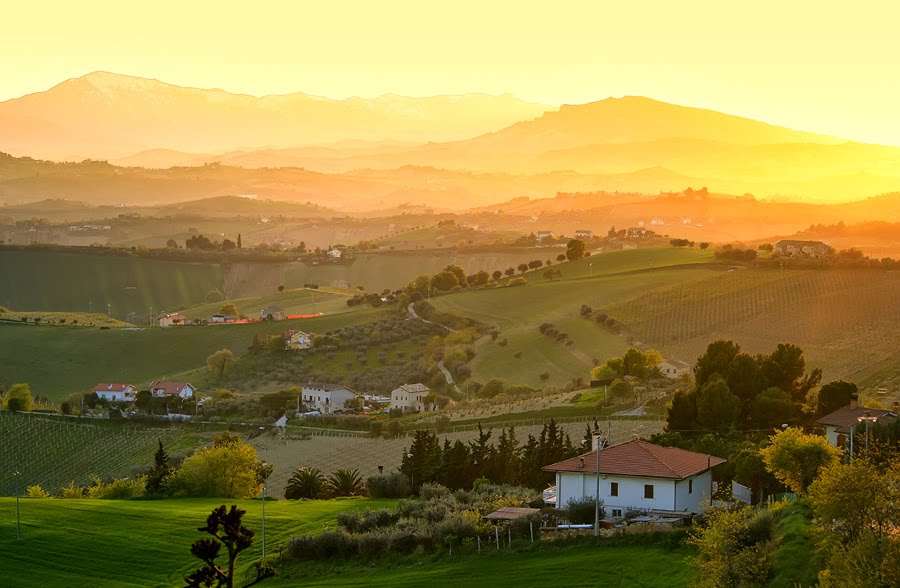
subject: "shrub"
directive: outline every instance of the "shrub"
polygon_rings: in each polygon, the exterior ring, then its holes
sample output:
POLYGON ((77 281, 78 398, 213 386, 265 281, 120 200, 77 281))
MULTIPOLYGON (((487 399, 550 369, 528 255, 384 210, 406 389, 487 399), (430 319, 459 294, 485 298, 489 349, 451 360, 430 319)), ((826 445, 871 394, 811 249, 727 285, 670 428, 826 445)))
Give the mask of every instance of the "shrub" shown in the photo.
POLYGON ((353 469, 341 468, 332 473, 326 481, 326 487, 333 497, 339 497, 358 496, 363 494, 365 488, 361 477, 357 469, 353 469))
POLYGON ((79 499, 85 497, 85 489, 75 486, 74 481, 70 481, 69 486, 61 488, 60 497, 66 499, 79 499))
POLYGON ((508 282, 508 286, 522 286, 527 285, 528 281, 525 277, 520 277, 513 278, 508 282))
POLYGON ((390 551, 403 554, 410 554, 414 552, 419 544, 419 541, 416 535, 412 531, 404 530, 395 530, 390 536, 390 551))
POLYGON ((143 496, 145 491, 146 477, 142 476, 133 479, 125 478, 120 478, 114 479, 110 482, 103 482, 97 475, 91 476, 94 485, 87 488, 87 497, 95 499, 107 499, 111 500, 120 499, 129 499, 143 496))
MULTIPOLYGON (((589 496, 581 499, 571 499, 567 504, 567 519, 573 524, 583 524, 594 523, 595 519, 595 500, 589 496)), ((601 499, 599 517, 601 519, 605 517, 605 510, 603 507, 603 502, 601 499)))
POLYGON ((357 537, 358 551, 360 556, 367 558, 373 558, 381 556, 387 552, 391 543, 391 534, 382 531, 377 532, 367 533, 362 534, 357 537))
POLYGON ((373 498, 404 498, 409 496, 411 492, 409 481, 406 476, 398 472, 392 474, 371 476, 367 479, 366 484, 369 496, 373 498))
POLYGON ((49 498, 51 497, 50 493, 46 492, 39 484, 35 484, 27 487, 26 493, 26 497, 31 498, 49 498))
POLYGON ((284 492, 285 498, 289 500, 295 500, 303 498, 310 499, 315 499, 320 497, 324 493, 325 485, 324 479, 319 469, 304 466, 297 469, 290 478, 284 492))

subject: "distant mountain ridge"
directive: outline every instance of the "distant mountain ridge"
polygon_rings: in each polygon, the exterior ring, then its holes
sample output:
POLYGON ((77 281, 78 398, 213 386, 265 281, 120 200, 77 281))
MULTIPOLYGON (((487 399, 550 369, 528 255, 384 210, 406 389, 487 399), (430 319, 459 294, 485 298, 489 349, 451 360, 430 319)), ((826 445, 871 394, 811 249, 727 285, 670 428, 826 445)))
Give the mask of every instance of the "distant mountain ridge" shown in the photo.
POLYGON ((150 149, 160 148, 187 151, 214 151, 321 144, 347 140, 424 142, 462 139, 498 129, 539 115, 552 107, 522 101, 510 95, 473 94, 413 98, 388 94, 373 99, 355 98, 336 100, 298 93, 257 97, 218 90, 183 87, 149 79, 103 72, 96 72, 63 82, 50 89, 0 103, 0 151, 51 159, 100 158, 119 157, 150 149))

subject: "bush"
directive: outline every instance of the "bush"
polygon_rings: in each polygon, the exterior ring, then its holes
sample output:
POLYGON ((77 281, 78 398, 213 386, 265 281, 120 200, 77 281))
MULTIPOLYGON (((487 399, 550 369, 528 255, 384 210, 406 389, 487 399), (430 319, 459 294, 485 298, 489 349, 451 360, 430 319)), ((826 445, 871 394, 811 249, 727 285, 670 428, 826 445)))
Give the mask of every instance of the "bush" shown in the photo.
MULTIPOLYGON (((595 520, 595 500, 589 496, 581 499, 570 499, 567 505, 567 518, 571 524, 592 524, 595 520)), ((603 507, 603 502, 601 499, 599 516, 602 520, 605 516, 605 510, 603 507)))
POLYGON ((411 493, 409 481, 406 476, 398 472, 392 474, 371 476, 367 480, 366 484, 369 496, 373 498, 407 498, 411 493))
POLYGON ((376 558, 386 553, 390 547, 391 537, 389 533, 378 531, 380 532, 366 533, 358 536, 357 539, 359 555, 366 558, 376 558))
POLYGON ((75 486, 74 481, 70 481, 69 486, 61 488, 60 497, 64 499, 79 499, 85 497, 85 489, 75 486))
POLYGON ((50 493, 46 492, 39 484, 35 484, 27 487, 26 493, 26 497, 31 498, 49 498, 51 497, 50 493))
POLYGON ((513 278, 508 282, 507 286, 523 286, 528 284, 528 280, 522 276, 513 278))
POLYGON ((97 476, 92 476, 93 485, 87 488, 87 497, 95 499, 106 499, 111 500, 136 498, 144 495, 145 491, 146 477, 142 476, 133 479, 125 478, 117 478, 108 483, 104 482, 97 476))

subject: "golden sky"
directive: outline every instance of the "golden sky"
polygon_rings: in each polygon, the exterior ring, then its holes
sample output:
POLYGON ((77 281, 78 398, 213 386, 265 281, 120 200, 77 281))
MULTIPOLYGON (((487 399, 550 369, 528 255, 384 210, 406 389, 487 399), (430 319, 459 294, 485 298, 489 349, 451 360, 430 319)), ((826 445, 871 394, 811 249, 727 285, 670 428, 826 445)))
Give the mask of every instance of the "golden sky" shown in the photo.
POLYGON ((250 1, 164 0, 152 3, 125 1, 4 2, 0 40, 0 101, 48 88, 64 80, 98 70, 155 78, 171 83, 259 95, 297 91, 337 98, 393 93, 416 96, 467 92, 506 93, 549 104, 582 103, 612 96, 642 95, 681 104, 711 108, 800 129, 829 133, 864 141, 900 145, 900 34, 900 4, 888 1, 770 0, 727 2, 720 0, 552 1, 548 2, 468 0, 250 1))

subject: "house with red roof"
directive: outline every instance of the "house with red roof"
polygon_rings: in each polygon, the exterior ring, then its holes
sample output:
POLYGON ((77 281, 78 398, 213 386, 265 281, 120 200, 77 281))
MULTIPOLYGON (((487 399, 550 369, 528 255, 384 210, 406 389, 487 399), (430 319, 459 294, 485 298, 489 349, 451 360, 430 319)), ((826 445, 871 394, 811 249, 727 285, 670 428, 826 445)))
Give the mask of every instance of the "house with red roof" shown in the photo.
POLYGON ((100 383, 93 389, 98 398, 113 402, 133 402, 136 394, 136 390, 134 386, 130 384, 112 383, 100 383))
POLYGON ((179 396, 182 398, 192 398, 196 391, 188 382, 172 381, 158 380, 152 382, 149 387, 152 397, 166 398, 174 396, 179 396))
POLYGON ((897 419, 899 410, 892 406, 892 410, 869 408, 859 405, 858 396, 854 392, 848 405, 840 408, 816 420, 816 424, 824 426, 827 440, 831 445, 841 448, 848 444, 850 436, 857 430, 863 431, 867 424, 874 427, 879 424, 890 423, 897 419))
POLYGON ((583 454, 545 467, 544 471, 556 473, 556 503, 558 508, 565 509, 570 500, 592 499, 596 496, 597 480, 597 460, 599 455, 600 496, 608 515, 614 517, 624 516, 627 510, 702 513, 711 500, 712 490, 712 468, 726 462, 722 458, 672 447, 665 447, 638 440, 634 440, 583 454))

